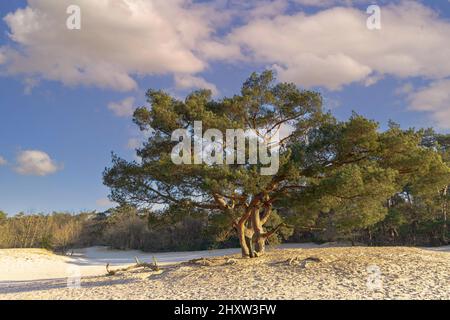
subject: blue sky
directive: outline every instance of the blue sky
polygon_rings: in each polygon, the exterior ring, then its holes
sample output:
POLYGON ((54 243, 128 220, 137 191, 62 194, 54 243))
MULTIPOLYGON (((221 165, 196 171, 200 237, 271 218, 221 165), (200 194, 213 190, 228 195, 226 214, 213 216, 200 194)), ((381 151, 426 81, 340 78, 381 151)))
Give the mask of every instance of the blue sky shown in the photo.
POLYGON ((108 189, 102 185, 102 170, 110 164, 111 150, 128 159, 133 159, 133 142, 142 140, 129 115, 133 107, 144 105, 144 93, 149 88, 164 89, 179 97, 198 87, 207 87, 217 91, 217 98, 238 92, 240 85, 251 72, 271 68, 277 70, 279 79, 294 82, 299 86, 321 91, 326 104, 340 120, 347 118, 353 110, 379 122, 384 129, 390 118, 405 127, 434 127, 441 132, 450 132, 450 2, 446 0, 426 1, 379 1, 381 12, 381 30, 365 30, 366 9, 369 3, 363 0, 321 0, 313 2, 307 0, 249 1, 245 7, 235 1, 175 1, 146 0, 95 2, 84 0, 0 1, 0 26, 0 209, 8 213, 95 210, 106 210, 108 189), (72 3, 81 7, 81 30, 67 30, 63 23, 68 17, 65 10, 72 3))

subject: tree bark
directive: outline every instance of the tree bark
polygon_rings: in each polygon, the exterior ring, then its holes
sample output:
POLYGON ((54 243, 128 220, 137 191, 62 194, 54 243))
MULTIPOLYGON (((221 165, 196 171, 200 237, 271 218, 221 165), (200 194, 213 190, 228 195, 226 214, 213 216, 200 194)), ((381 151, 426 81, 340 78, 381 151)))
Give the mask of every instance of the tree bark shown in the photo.
POLYGON ((412 223, 412 243, 415 247, 416 246, 417 238, 416 240, 417 227, 418 223, 415 219, 412 223))
POLYGON ((236 227, 239 240, 241 248, 242 256, 243 257, 250 257, 250 250, 247 244, 245 232, 246 230, 245 222, 247 221, 243 220, 245 221, 240 221, 238 222, 236 227))
POLYGON ((257 194, 245 208, 243 215, 241 216, 239 220, 234 222, 233 225, 237 232, 241 248, 242 257, 251 257, 249 258, 257 257, 264 254, 266 240, 281 227, 281 225, 277 227, 269 233, 265 232, 263 225, 268 221, 272 211, 271 202, 265 194, 257 194), (265 208, 261 216, 261 208, 265 208))
POLYGON ((265 253, 265 237, 263 237, 264 232, 263 225, 261 222, 260 214, 260 210, 256 208, 255 208, 252 213, 252 224, 254 232, 253 242, 255 243, 255 256, 259 256, 265 253))
POLYGON ((251 210, 251 205, 246 205, 241 216, 238 220, 233 222, 233 226, 236 230, 239 241, 241 248, 242 257, 246 258, 251 257, 251 254, 250 249, 248 243, 246 239, 248 237, 247 232, 248 234, 248 229, 246 225, 247 222, 250 217, 252 211, 251 210))

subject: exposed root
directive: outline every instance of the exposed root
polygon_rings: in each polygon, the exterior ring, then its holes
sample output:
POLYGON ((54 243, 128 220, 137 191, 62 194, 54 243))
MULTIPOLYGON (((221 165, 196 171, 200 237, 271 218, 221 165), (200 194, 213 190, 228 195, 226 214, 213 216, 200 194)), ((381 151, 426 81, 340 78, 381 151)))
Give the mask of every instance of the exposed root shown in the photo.
POLYGON ((238 263, 238 260, 233 258, 225 257, 222 257, 218 258, 205 258, 193 259, 187 262, 187 264, 191 265, 204 266, 217 266, 230 265, 234 265, 238 263))
POLYGON ((107 275, 111 275, 110 276, 118 274, 120 272, 125 272, 133 270, 140 268, 145 268, 149 269, 153 271, 160 271, 160 269, 155 258, 153 256, 153 263, 150 263, 140 262, 138 258, 136 256, 135 258, 136 264, 127 267, 114 270, 110 270, 109 267, 109 262, 106 266, 107 275))
POLYGON ((199 258, 197 259, 193 259, 188 261, 188 264, 191 264, 203 266, 210 266, 214 265, 214 263, 211 259, 203 258, 199 258))
POLYGON ((323 261, 319 258, 315 257, 310 257, 303 259, 299 258, 301 257, 296 256, 291 258, 286 261, 290 266, 299 266, 302 268, 307 268, 307 266, 308 264, 313 262, 318 263, 323 261))

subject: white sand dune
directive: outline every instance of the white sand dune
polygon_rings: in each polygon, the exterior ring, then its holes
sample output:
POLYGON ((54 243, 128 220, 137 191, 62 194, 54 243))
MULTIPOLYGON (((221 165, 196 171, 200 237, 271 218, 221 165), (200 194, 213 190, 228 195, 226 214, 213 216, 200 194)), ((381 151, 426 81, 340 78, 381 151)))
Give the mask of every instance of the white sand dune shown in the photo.
POLYGON ((438 248, 372 247, 347 247, 337 244, 316 245, 312 244, 289 244, 280 249, 271 249, 264 257, 256 259, 239 259, 238 249, 150 254, 137 251, 125 251, 109 250, 103 246, 74 251, 73 256, 58 256, 44 250, 28 249, 16 249, 0 250, 0 299, 279 299, 450 299, 450 246, 438 248), (105 264, 110 263, 113 268, 133 264, 136 256, 141 261, 151 262, 154 255, 163 270, 160 275, 144 269, 105 277, 105 264), (370 266, 379 268, 382 287, 376 290, 368 290, 367 282, 371 275, 370 266), (311 256, 317 257, 322 261, 309 265, 305 268, 287 263, 293 257, 307 258, 311 256), (74 275, 74 271, 79 272, 81 279, 81 288, 69 288, 67 278, 74 275), (201 257, 210 257, 211 265, 207 266, 189 264, 183 262, 201 257), (228 263, 231 257, 233 264, 228 263))
POLYGON ((44 279, 49 279, 66 277, 66 271, 70 264, 70 259, 67 257, 55 255, 48 251, 40 249, 2 249, 0 252, 0 283, 11 281, 20 281, 44 279))
MULTIPOLYGON (((136 256, 142 262, 152 262, 154 257, 159 265, 166 265, 179 263, 203 257, 212 257, 230 255, 239 253, 241 249, 224 249, 201 251, 178 252, 156 253, 147 253, 136 250, 128 250, 126 251, 110 249, 107 247, 98 246, 74 250, 70 256, 62 256, 56 255, 46 250, 38 249, 6 249, 0 250, 0 284, 9 281, 16 281, 39 280, 65 278, 72 274, 77 268, 83 277, 90 276, 104 275, 106 272, 105 266, 109 263, 111 267, 119 267, 129 265, 135 263, 136 256)), ((305 244, 286 244, 279 247, 284 248, 306 248, 319 247, 319 245, 307 243, 305 244)))

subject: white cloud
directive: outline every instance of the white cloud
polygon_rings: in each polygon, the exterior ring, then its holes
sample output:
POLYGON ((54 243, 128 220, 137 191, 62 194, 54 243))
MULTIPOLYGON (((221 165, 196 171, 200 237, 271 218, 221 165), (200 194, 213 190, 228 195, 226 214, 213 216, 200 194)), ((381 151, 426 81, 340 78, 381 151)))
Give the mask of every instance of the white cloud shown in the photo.
POLYGON ((108 109, 109 109, 114 112, 114 114, 120 117, 128 117, 133 115, 135 108, 135 98, 131 97, 128 97, 121 101, 117 102, 112 102, 108 104, 108 109))
POLYGON ((103 1, 79 0, 28 0, 28 6, 7 15, 4 19, 9 27, 11 39, 19 45, 19 51, 8 48, 3 49, 8 59, 8 71, 12 74, 40 75, 42 78, 60 81, 67 85, 92 85, 120 90, 132 90, 138 86, 132 76, 173 73, 183 73, 194 74, 205 69, 208 64, 196 55, 196 48, 206 46, 214 30, 213 23, 221 24, 220 13, 207 4, 197 4, 187 0, 125 0, 103 1), (64 26, 67 18, 66 8, 73 3, 81 7, 81 30, 69 30, 64 26))
POLYGON ((17 164, 15 170, 18 174, 25 175, 44 176, 52 174, 63 168, 59 165, 53 160, 52 160, 48 154, 42 151, 34 150, 24 150, 26 151, 21 151, 17 157, 17 164))
POLYGON ((175 75, 175 84, 177 89, 207 89, 211 91, 213 95, 217 95, 218 91, 217 87, 213 84, 208 82, 204 79, 200 77, 197 77, 189 75, 183 75, 177 74, 179 75, 175 75))
POLYGON ((117 203, 113 202, 107 198, 101 198, 96 201, 96 206, 102 208, 108 208, 115 207, 117 203))
POLYGON ((342 6, 349 6, 359 4, 374 3, 374 1, 370 0, 295 0, 293 1, 297 3, 305 6, 318 7, 329 7, 337 5, 342 6))
POLYGON ((0 166, 3 166, 7 164, 7 160, 1 156, 0 157, 0 166))
POLYGON ((271 17, 275 16, 284 12, 288 6, 288 1, 282 0, 276 0, 264 1, 258 0, 250 10, 248 15, 250 19, 260 18, 267 17, 271 17))
POLYGON ((142 143, 142 141, 138 138, 130 138, 127 143, 127 148, 133 150, 134 150, 140 147, 142 143))
POLYGON ((263 1, 225 1, 199 2, 187 0, 117 0, 112 1, 70 0, 34 0, 28 2, 28 6, 7 15, 5 19, 17 48, 3 47, 0 52, 0 60, 8 73, 60 81, 68 85, 91 85, 122 90, 136 89, 136 76, 159 74, 170 74, 174 76, 175 86, 180 89, 205 87, 217 92, 217 88, 198 75, 207 69, 210 62, 219 60, 229 63, 245 62, 275 68, 281 81, 291 81, 303 87, 321 86, 335 91, 351 83, 371 85, 388 75, 404 79, 415 77, 436 80, 450 77, 450 40, 450 22, 418 1, 381 2, 381 30, 368 30, 366 26, 367 14, 363 8, 351 7, 372 2, 367 0, 291 0, 303 6, 316 6, 318 10, 310 14, 301 11, 288 13, 289 0, 263 1), (65 10, 69 4, 78 4, 82 10, 81 30, 68 30, 65 26, 65 10), (328 8, 334 4, 341 7, 328 8))
POLYGON ((6 50, 4 48, 0 47, 0 65, 4 64, 6 61, 6 56, 5 52, 6 50))
POLYGON ((367 87, 371 86, 375 84, 379 81, 383 79, 383 76, 376 74, 372 74, 365 79, 364 84, 367 87))
POLYGON ((427 112, 439 127, 445 129, 450 129, 450 79, 445 79, 432 82, 431 84, 426 87, 420 88, 417 91, 409 93, 408 98, 411 110, 427 112))
POLYGON ((308 15, 302 12, 291 14, 282 14, 275 17, 252 20, 247 24, 232 31, 226 40, 233 45, 239 45, 246 54, 248 61, 257 62, 273 66, 278 72, 280 80, 293 82, 304 87, 321 86, 334 90, 355 82, 372 84, 385 75, 392 75, 400 78, 421 77, 432 79, 439 79, 450 75, 450 43, 447 38, 450 33, 450 22, 439 18, 435 12, 417 2, 402 2, 398 4, 391 4, 382 7, 381 30, 368 30, 366 26, 367 14, 361 10, 349 7, 340 7, 322 10, 308 15))

